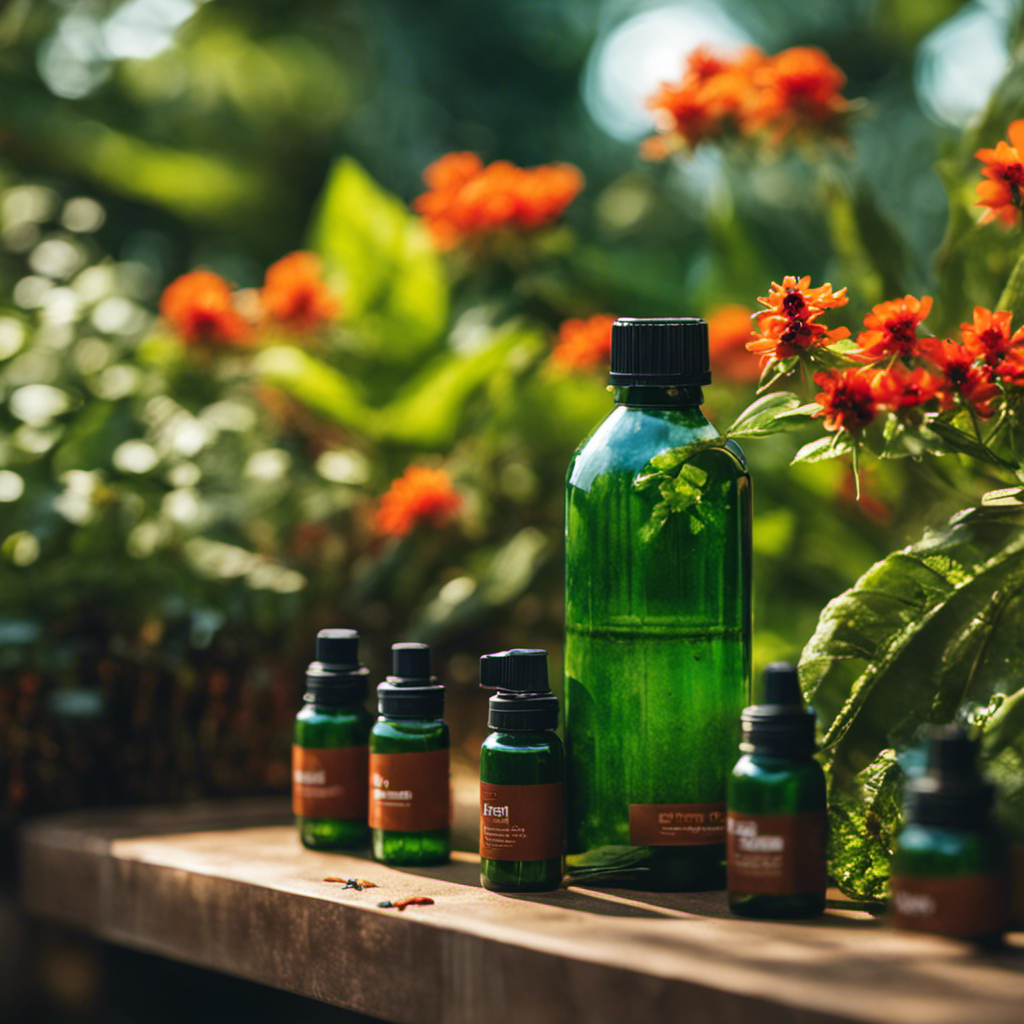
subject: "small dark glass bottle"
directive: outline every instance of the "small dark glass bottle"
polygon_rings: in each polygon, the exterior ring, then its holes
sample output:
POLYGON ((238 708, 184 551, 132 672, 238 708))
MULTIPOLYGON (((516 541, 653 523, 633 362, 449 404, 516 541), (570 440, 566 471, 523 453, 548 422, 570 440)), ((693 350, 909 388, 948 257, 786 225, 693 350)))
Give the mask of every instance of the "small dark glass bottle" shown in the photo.
POLYGON ((374 857, 385 863, 399 865, 426 865, 446 862, 450 854, 450 832, 449 731, 444 719, 444 688, 430 672, 430 650, 426 644, 402 643, 392 646, 392 674, 377 687, 379 716, 370 733, 369 819, 374 857))
POLYGON ((349 848, 364 843, 368 837, 367 814, 367 756, 371 717, 365 707, 368 670, 358 662, 359 635, 354 630, 326 629, 317 633, 316 658, 307 669, 304 705, 295 720, 293 754, 293 808, 302 844, 315 849, 349 848))
POLYGON ((1008 850, 1006 840, 990 819, 995 789, 980 777, 976 765, 977 746, 956 726, 934 728, 927 738, 927 771, 906 784, 905 823, 896 840, 891 879, 893 922, 896 927, 988 943, 998 943, 1009 922, 1008 850))
POLYGON ((563 745, 554 731, 558 723, 558 703, 549 685, 546 651, 516 649, 482 657, 480 669, 481 687, 499 691, 489 699, 488 726, 493 730, 482 745, 480 762, 481 854, 481 884, 490 890, 523 892, 555 890, 561 883, 564 871, 563 745))
POLYGON ((727 883, 731 911, 742 916, 779 919, 815 916, 824 911, 827 884, 826 865, 826 791, 823 770, 815 759, 815 719, 813 711, 804 708, 795 666, 781 662, 767 666, 764 703, 745 708, 741 716, 743 739, 740 748, 742 755, 728 779, 727 852, 727 883))

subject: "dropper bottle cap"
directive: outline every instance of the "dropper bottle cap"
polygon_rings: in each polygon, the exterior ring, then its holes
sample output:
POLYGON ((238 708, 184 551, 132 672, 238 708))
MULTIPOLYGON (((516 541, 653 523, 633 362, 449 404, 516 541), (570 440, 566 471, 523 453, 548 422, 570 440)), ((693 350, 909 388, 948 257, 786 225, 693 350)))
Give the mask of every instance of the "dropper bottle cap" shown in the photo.
POLYGON ((743 738, 742 749, 781 756, 810 756, 815 750, 815 716, 813 710, 805 708, 796 667, 790 662, 775 662, 768 665, 765 671, 764 702, 744 709, 741 715, 741 722, 743 738))
POLYGON ((315 659, 307 668, 304 701, 313 704, 345 704, 365 699, 367 691, 368 669, 359 662, 358 646, 360 637, 355 630, 334 628, 320 630, 316 636, 315 659))
POLYGON ((540 649, 514 649, 483 656, 480 663, 480 684, 482 688, 498 690, 488 701, 488 728, 501 731, 542 731, 556 729, 558 722, 558 702, 551 690, 548 677, 547 652, 540 649))
POLYGON ((442 718, 444 710, 444 688, 431 673, 431 659, 429 646, 421 643, 397 643, 392 646, 392 672, 377 688, 379 714, 389 718, 426 719, 442 718))
POLYGON ((927 768, 924 774, 910 779, 906 786, 906 818, 908 822, 957 829, 976 828, 986 822, 994 800, 994 787, 983 779, 977 769, 977 744, 957 725, 932 727, 926 737, 927 768))

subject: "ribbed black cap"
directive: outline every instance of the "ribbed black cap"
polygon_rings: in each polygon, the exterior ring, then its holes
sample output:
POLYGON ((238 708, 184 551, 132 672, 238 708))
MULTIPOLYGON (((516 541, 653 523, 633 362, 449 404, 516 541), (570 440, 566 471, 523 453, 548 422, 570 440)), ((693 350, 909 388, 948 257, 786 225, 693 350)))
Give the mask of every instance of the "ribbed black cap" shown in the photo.
POLYGON ((480 667, 480 684, 482 688, 499 690, 488 702, 488 728, 504 731, 534 731, 555 729, 558 722, 558 701, 550 689, 547 664, 547 652, 540 649, 513 649, 508 651, 482 656, 480 667))
POLYGON ((613 324, 612 333, 609 382, 617 386, 632 385, 689 386, 711 384, 709 345, 707 322, 698 318, 664 318, 648 319, 620 318, 613 324))
POLYGON ((358 655, 359 633, 353 630, 343 629, 323 629, 317 634, 315 651, 316 659, 307 667, 305 702, 316 704, 345 704, 364 699, 367 692, 368 669, 360 664, 358 655))
POLYGON ((745 708, 741 715, 742 737, 743 747, 778 756, 808 757, 815 751, 815 716, 813 710, 805 709, 795 666, 787 662, 775 662, 766 667, 764 703, 745 708))
POLYGON ((444 688, 430 673, 430 649, 428 645, 417 643, 399 643, 392 645, 392 674, 377 687, 378 705, 379 714, 391 718, 414 718, 433 719, 442 717, 444 710, 444 688))
POLYGON ((980 776, 976 763, 978 746, 956 725, 932 727, 926 738, 927 767, 924 774, 910 779, 906 785, 906 820, 913 823, 958 829, 977 828, 986 822, 994 800, 994 787, 980 776))

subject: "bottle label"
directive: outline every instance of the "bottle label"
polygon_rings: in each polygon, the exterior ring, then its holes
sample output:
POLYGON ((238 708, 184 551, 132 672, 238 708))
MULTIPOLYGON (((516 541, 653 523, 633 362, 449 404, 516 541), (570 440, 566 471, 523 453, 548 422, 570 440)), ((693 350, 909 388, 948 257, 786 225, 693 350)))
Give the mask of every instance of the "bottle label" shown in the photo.
POLYGON ((710 802, 690 804, 629 804, 630 844, 640 846, 671 846, 710 845, 726 842, 726 806, 724 802, 710 802))
POLYGON ((480 857, 502 861, 537 861, 561 857, 563 852, 563 799, 561 782, 517 785, 500 785, 481 781, 480 790, 481 831, 480 836, 480 857))
POLYGON ((999 934, 1008 926, 1009 888, 1006 874, 994 873, 981 875, 927 878, 894 875, 891 879, 893 921, 894 927, 965 939, 999 934))
POLYGON ((449 749, 400 753, 371 753, 369 757, 369 827, 389 831, 411 832, 435 830, 450 827, 449 749))
POLYGON ((292 745, 292 806, 294 815, 315 819, 335 819, 348 820, 365 818, 367 811, 367 775, 368 749, 367 745, 338 748, 310 748, 292 745))
POLYGON ((777 815, 745 814, 729 810, 727 826, 727 887, 732 894, 798 895, 824 892, 827 886, 826 863, 826 813, 822 810, 777 815))

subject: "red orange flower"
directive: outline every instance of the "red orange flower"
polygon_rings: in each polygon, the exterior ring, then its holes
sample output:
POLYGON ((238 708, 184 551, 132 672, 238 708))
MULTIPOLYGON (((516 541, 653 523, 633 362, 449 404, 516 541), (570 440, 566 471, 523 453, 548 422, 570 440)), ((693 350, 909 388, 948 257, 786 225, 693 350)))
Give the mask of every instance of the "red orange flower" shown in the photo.
POLYGON ((567 369, 588 368, 606 363, 609 359, 611 346, 611 329, 616 317, 599 313, 586 319, 573 318, 563 321, 559 328, 557 340, 551 356, 553 362, 567 369))
POLYGON ((1007 130, 1009 142, 1001 140, 994 149, 984 148, 977 150, 974 156, 985 165, 981 173, 987 180, 979 182, 976 188, 978 199, 975 205, 986 207, 979 223, 986 223, 997 218, 1007 225, 1014 225, 1019 219, 1021 210, 1024 206, 1024 159, 1024 118, 1011 123, 1007 130))
POLYGON ((731 134, 749 135, 767 130, 769 142, 777 145, 788 136, 838 131, 851 105, 840 93, 846 78, 821 49, 807 47, 789 48, 770 58, 757 48, 748 47, 729 59, 701 46, 689 55, 681 81, 663 84, 646 104, 655 112, 655 123, 660 134, 643 142, 642 153, 657 160, 676 150, 692 148, 706 139, 731 134))
POLYGON ((901 362, 896 362, 890 368, 878 371, 873 381, 873 385, 878 404, 894 411, 924 404, 937 396, 941 386, 941 381, 936 375, 921 366, 910 370, 901 362))
POLYGON ((412 465, 407 468, 402 476, 394 481, 389 489, 380 499, 375 516, 375 525, 379 534, 391 536, 405 536, 420 522, 429 522, 436 526, 443 526, 450 522, 462 504, 462 497, 452 486, 450 478, 444 470, 412 465))
POLYGON ((244 344, 250 339, 251 327, 234 308, 231 288, 227 281, 213 272, 201 269, 186 273, 169 284, 162 294, 159 305, 162 316, 187 344, 236 345, 244 344))
POLYGON ((995 368, 994 373, 1003 383, 1019 387, 1024 385, 1024 354, 1019 350, 1011 350, 998 364, 995 368))
POLYGON ((759 297, 758 302, 766 308, 757 315, 758 330, 746 346, 749 351, 762 354, 763 360, 779 359, 798 354, 814 346, 830 344, 849 336, 849 331, 845 327, 830 329, 818 322, 818 317, 828 309, 842 306, 847 303, 846 288, 834 293, 830 284, 811 289, 809 275, 798 279, 793 276, 785 276, 781 285, 774 281, 767 296, 759 297))
POLYGON ((1006 311, 993 312, 979 306, 973 309, 973 322, 961 324, 961 335, 964 343, 977 355, 981 356, 988 366, 995 367, 1024 339, 1024 327, 1012 334, 1012 312, 1006 311))
POLYGON ((741 305, 726 305, 715 310, 707 317, 709 336, 710 358, 713 373, 725 379, 741 383, 756 381, 760 374, 757 361, 751 358, 746 349, 747 342, 751 339, 753 310, 741 305))
POLYGON ((446 249, 466 240, 502 230, 529 231, 539 228, 558 218, 583 187, 583 176, 577 168, 568 164, 551 163, 530 169, 519 167, 506 161, 498 161, 486 166, 473 153, 451 153, 426 168, 423 177, 430 189, 414 201, 414 208, 419 212, 438 247, 446 249))
POLYGON ((999 389, 994 382, 991 370, 987 365, 977 365, 978 355, 972 348, 948 339, 929 338, 921 340, 918 344, 919 353, 939 370, 941 378, 938 394, 943 408, 950 408, 958 398, 971 405, 980 416, 986 418, 992 415, 991 401, 999 395, 999 389))
POLYGON ((919 299, 907 294, 904 298, 887 301, 874 306, 870 314, 865 317, 864 324, 868 329, 858 335, 859 357, 869 361, 873 361, 891 355, 907 358, 914 354, 918 340, 917 329, 930 312, 932 305, 931 296, 919 299))
POLYGON ((752 126, 768 128, 772 142, 778 143, 788 135, 837 131, 849 109, 849 102, 841 93, 847 78, 822 49, 811 47, 795 47, 783 51, 771 58, 753 73, 753 83, 758 88, 753 100, 750 118, 752 126))
POLYGON ((339 301, 322 280, 322 261, 315 253, 298 250, 285 256, 268 266, 261 295, 263 307, 272 319, 296 331, 312 330, 330 321, 338 311, 339 301))
POLYGON ((814 398, 821 407, 813 416, 823 416, 825 429, 832 431, 846 430, 853 434, 857 434, 875 419, 878 409, 878 403, 874 387, 874 372, 864 367, 817 372, 812 379, 823 389, 814 398))

